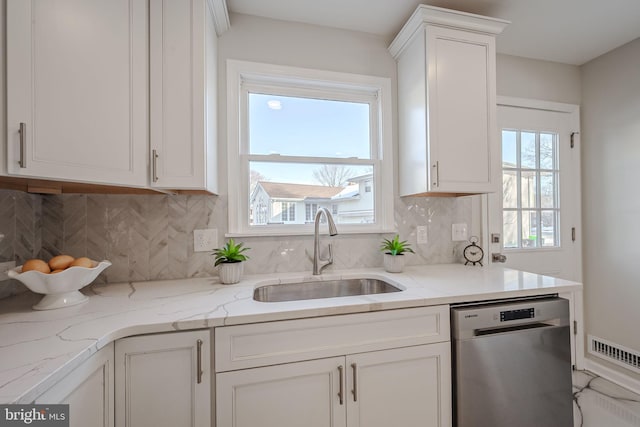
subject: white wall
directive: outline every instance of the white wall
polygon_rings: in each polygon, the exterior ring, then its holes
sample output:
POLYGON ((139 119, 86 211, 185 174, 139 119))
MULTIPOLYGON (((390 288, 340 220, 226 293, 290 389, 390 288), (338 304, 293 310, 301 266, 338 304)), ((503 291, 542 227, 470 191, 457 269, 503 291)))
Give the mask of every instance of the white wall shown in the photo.
POLYGON ((499 54, 497 58, 497 95, 541 100, 580 105, 581 99, 580 68, 577 66, 499 54))
POLYGON ((602 56, 582 66, 582 150, 583 226, 584 244, 583 248, 586 320, 586 332, 640 351, 640 271, 638 266, 640 253, 640 38, 632 42, 602 56))

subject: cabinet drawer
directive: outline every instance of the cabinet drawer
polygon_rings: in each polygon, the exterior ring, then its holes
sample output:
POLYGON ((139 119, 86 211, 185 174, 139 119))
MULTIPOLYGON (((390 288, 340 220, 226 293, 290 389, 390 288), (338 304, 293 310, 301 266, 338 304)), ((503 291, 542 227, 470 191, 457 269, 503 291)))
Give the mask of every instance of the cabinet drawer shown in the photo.
POLYGON ((356 314, 223 327, 215 328, 215 371, 219 372, 348 354, 438 342, 449 341, 449 306, 434 306, 356 314))

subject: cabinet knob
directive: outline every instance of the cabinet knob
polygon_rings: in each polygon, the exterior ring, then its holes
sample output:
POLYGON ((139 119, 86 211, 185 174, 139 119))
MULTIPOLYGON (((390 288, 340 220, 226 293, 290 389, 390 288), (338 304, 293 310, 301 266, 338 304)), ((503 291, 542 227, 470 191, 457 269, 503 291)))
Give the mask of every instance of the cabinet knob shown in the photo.
POLYGON ((492 261, 494 262, 505 263, 507 259, 508 258, 504 255, 500 253, 492 253, 492 261))

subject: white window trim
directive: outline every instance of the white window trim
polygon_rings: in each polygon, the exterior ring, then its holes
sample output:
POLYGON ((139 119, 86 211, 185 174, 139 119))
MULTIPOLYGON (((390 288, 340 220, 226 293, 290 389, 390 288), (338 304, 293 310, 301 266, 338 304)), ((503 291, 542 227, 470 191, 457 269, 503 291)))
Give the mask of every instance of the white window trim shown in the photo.
MULTIPOLYGON (((248 218, 249 213, 248 184, 250 156, 242 151, 243 145, 242 115, 246 108, 241 108, 242 83, 296 88, 306 93, 327 90, 357 93, 375 93, 377 100, 378 123, 372 123, 372 131, 376 132, 377 146, 372 156, 377 165, 377 172, 374 177, 376 224, 339 224, 338 229, 340 234, 365 233, 386 233, 394 231, 394 209, 393 196, 392 121, 391 80, 387 78, 242 61, 227 60, 227 132, 228 140, 227 151, 228 193, 229 201, 228 208, 229 230, 226 236, 269 236, 313 234, 313 224, 261 226, 250 226, 248 218)), ((356 164, 363 161, 354 159, 336 159, 336 163, 350 162, 356 164)), ((294 157, 301 162, 314 162, 314 158, 294 157)))

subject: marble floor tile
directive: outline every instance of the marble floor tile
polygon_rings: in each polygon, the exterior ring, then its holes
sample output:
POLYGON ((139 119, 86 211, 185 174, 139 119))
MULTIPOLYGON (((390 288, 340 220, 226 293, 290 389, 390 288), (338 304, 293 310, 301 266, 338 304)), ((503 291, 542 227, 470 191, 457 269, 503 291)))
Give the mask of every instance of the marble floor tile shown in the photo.
POLYGON ((640 426, 640 396, 588 371, 575 371, 573 375, 574 395, 574 427, 623 427, 640 426))

